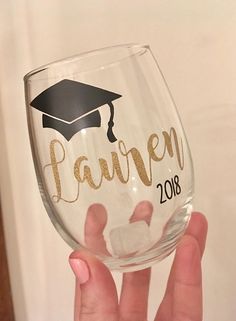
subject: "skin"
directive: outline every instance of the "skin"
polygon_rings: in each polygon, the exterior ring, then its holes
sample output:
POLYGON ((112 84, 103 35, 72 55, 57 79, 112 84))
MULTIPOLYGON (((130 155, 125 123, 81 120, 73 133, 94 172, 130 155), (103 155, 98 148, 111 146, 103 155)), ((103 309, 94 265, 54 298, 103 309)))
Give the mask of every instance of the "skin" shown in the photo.
MULTIPOLYGON (((70 260, 79 260, 79 262, 84 262, 88 269, 87 277, 80 277, 86 275, 81 268, 81 273, 77 270, 75 301, 75 321, 147 321, 149 287, 151 274, 151 268, 145 269, 140 271, 124 273, 121 294, 119 300, 117 293, 115 283, 110 272, 107 267, 94 257, 84 252, 75 251, 70 256, 70 260)), ((204 253, 207 231, 207 222, 204 216, 200 213, 193 213, 189 224, 185 234, 177 247, 170 273, 164 297, 157 311, 154 321, 203 321, 201 259, 204 253)), ((89 209, 85 228, 85 232, 88 245, 94 246, 94 238, 97 237, 97 245, 100 250, 106 252, 102 232, 106 224, 107 217, 104 209, 99 205, 94 206, 89 209), (92 223, 98 212, 100 213, 99 217, 103 217, 103 221, 98 224, 101 228, 97 228, 92 223), (89 227, 91 223, 91 230, 89 227)), ((141 209, 145 214, 144 218, 148 224, 152 213, 152 208, 147 208, 146 212, 141 209)), ((140 207, 136 209, 131 217, 131 221, 139 220, 140 207)))

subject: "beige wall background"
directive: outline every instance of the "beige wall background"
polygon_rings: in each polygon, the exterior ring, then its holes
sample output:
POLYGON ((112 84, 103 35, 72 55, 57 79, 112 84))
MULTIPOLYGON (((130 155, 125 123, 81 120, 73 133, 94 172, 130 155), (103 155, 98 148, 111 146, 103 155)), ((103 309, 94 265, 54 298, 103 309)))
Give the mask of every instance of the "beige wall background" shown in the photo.
MULTIPOLYGON (((196 187, 195 208, 206 213, 209 223, 209 234, 207 248, 203 262, 205 321, 230 321, 235 319, 236 311, 236 261, 235 257, 236 229, 236 54, 236 0, 132 0, 128 1, 90 0, 83 1, 73 0, 15 0, 0 2, 0 173, 1 195, 14 304, 17 321, 67 321, 73 319, 74 278, 67 262, 67 258, 71 251, 55 231, 48 218, 39 195, 30 152, 26 120, 22 77, 28 71, 43 64, 80 52, 111 45, 130 42, 148 43, 156 56, 174 97, 184 124, 192 151, 195 165, 196 187)), ((150 321, 162 296, 172 260, 172 256, 154 267, 150 300, 150 321)), ((115 273, 116 281, 120 284, 120 275, 115 273)))

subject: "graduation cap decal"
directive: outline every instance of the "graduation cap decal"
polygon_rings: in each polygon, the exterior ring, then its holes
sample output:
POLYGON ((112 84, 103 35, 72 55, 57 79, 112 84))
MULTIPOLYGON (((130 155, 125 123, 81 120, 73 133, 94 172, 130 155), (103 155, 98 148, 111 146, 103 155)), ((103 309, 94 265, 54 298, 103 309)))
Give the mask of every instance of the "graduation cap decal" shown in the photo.
POLYGON ((110 110, 110 118, 108 124, 107 137, 110 142, 114 142, 118 139, 114 135, 112 127, 115 125, 113 121, 114 115, 114 107, 112 101, 113 101, 121 97, 121 95, 96 87, 75 81, 65 79, 48 88, 37 96, 30 104, 30 105, 43 113, 42 120, 43 127, 51 128, 58 131, 69 141, 74 134, 85 128, 94 127, 101 127, 101 117, 98 108, 108 103, 110 110))

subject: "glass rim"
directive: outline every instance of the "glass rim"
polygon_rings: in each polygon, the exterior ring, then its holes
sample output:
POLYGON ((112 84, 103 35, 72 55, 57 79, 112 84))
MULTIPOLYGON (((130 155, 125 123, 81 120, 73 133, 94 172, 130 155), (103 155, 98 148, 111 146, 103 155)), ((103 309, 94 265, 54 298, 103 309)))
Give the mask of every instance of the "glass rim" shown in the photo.
POLYGON ((146 52, 146 50, 150 50, 150 46, 147 44, 130 43, 126 44, 122 44, 110 46, 105 47, 83 52, 70 56, 57 60, 51 62, 40 66, 28 72, 23 78, 24 82, 26 82, 30 80, 30 78, 36 74, 43 72, 43 71, 51 69, 60 65, 60 66, 76 62, 83 59, 97 55, 101 55, 102 54, 110 52, 108 51, 123 49, 130 49, 135 51, 131 52, 127 52, 126 55, 125 54, 123 58, 118 59, 114 59, 114 61, 106 63, 100 66, 102 67, 106 67, 115 63, 122 61, 123 59, 142 54, 146 52))

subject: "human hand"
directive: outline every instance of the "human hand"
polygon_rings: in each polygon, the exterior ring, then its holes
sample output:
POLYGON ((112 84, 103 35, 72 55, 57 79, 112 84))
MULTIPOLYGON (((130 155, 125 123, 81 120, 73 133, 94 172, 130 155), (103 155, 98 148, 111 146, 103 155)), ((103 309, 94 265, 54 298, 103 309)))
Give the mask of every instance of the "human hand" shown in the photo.
MULTIPOLYGON (((110 272, 107 267, 94 257, 85 252, 74 251, 70 256, 70 264, 76 276, 75 311, 75 321, 147 321, 148 299, 149 288, 151 273, 151 268, 145 269, 140 271, 124 273, 121 294, 119 300, 117 293, 115 283, 110 272)), ((203 215, 199 213, 193 213, 188 227, 185 234, 177 247, 174 259, 169 277, 165 294, 163 299, 158 309, 154 321, 202 321, 202 292, 201 259, 204 251, 207 231, 207 222, 203 215)), ((101 235, 98 246, 104 246, 104 241, 101 235)))

